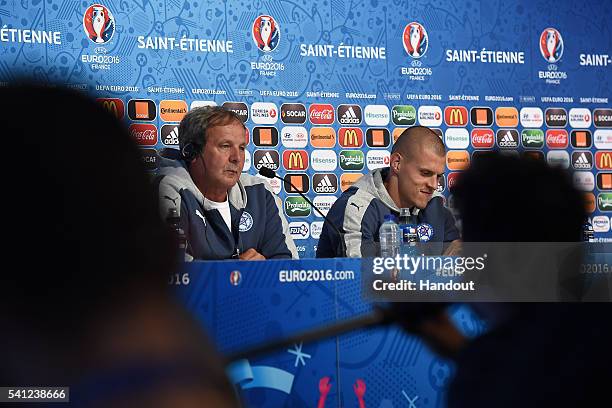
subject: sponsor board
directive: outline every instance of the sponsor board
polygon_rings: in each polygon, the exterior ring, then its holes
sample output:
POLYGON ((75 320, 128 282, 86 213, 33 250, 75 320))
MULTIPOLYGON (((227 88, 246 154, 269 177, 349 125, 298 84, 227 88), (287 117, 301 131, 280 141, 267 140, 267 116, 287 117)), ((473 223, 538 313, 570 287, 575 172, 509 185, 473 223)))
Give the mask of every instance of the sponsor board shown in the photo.
POLYGON ((569 143, 569 137, 567 131, 564 129, 548 129, 546 132, 546 144, 548 148, 553 149, 564 149, 568 147, 569 143))
POLYGON ((523 129, 521 133, 521 141, 524 148, 531 149, 541 149, 544 145, 545 139, 544 132, 540 129, 523 129))
POLYGON ((323 171, 327 172, 330 171, 334 171, 337 167, 338 158, 335 152, 331 150, 315 150, 311 152, 311 166, 313 170, 318 171, 323 171))
POLYGON ((478 127, 490 127, 493 123, 493 112, 491 108, 487 107, 473 107, 470 111, 470 117, 472 125, 478 127))
POLYGON ((494 146, 495 142, 495 138, 493 130, 484 128, 482 129, 473 129, 471 133, 471 138, 472 146, 477 149, 490 148, 494 146))
POLYGON ((413 126, 416 122, 416 109, 411 105, 395 105, 392 109, 392 120, 395 125, 400 126, 413 126))
POLYGON ((244 172, 248 171, 251 167, 252 163, 251 154, 248 150, 245 150, 245 159, 243 167, 242 172, 244 172))
POLYGON ((535 107, 525 107, 520 110, 520 122, 522 127, 529 128, 538 128, 543 126, 544 122, 544 114, 541 108, 535 107))
POLYGON ((468 130, 464 128, 448 128, 445 133, 445 144, 447 148, 452 149, 465 149, 469 147, 470 141, 470 136, 468 130))
POLYGON ((142 124, 136 123, 130 125, 129 130, 131 137, 135 140, 138 145, 143 146, 153 146, 157 144, 158 138, 158 131, 155 125, 151 124, 142 124))
POLYGON ((496 122, 499 127, 517 127, 519 122, 519 114, 517 109, 513 107, 500 107, 495 110, 495 116, 496 122))
POLYGON ((290 126, 282 127, 281 134, 281 142, 284 147, 291 148, 301 149, 306 147, 308 143, 308 133, 305 127, 290 126))
POLYGON ((612 190, 612 172, 601 172, 597 174, 597 188, 600 190, 612 190))
POLYGON ((359 128, 348 128, 344 127, 339 129, 339 133, 338 138, 340 146, 346 148, 357 148, 363 146, 363 131, 359 128))
POLYGON ((276 178, 268 178, 263 176, 259 174, 255 175, 262 179, 269 185, 272 190, 274 194, 278 195, 281 191, 281 187, 283 183, 280 179, 276 178))
POLYGON ((545 118, 546 126, 551 127, 565 127, 567 124, 567 113, 565 109, 561 108, 548 108, 545 112, 545 118))
POLYGON ((309 157, 307 152, 303 150, 285 150, 282 157, 283 159, 283 166, 286 170, 291 171, 302 171, 307 169, 309 164, 309 157))
POLYGON ((506 149, 516 149, 519 144, 519 137, 517 129, 499 129, 496 134, 497 145, 501 148, 506 149))
POLYGON ((612 151, 597 151, 595 154, 595 166, 600 170, 612 170, 612 151))
POLYGON ((593 165, 593 157, 591 151, 573 151, 571 157, 572 167, 577 170, 588 170, 592 169, 593 165))
POLYGON ((129 119, 136 121, 150 121, 155 120, 157 115, 155 103, 151 100, 137 100, 133 99, 128 101, 128 115, 129 119))
POLYGON ((324 222, 322 221, 315 221, 310 224, 310 228, 311 236, 314 239, 319 239, 322 231, 324 222))
POLYGON ((439 106, 429 106, 420 106, 418 110, 418 121, 420 125, 428 127, 437 127, 441 126, 443 118, 442 111, 439 106))
POLYGON ((288 124, 304 124, 306 121, 306 109, 304 105, 299 103, 286 103, 281 105, 281 122, 288 124))
POLYGON ((336 144, 336 134, 335 130, 331 127, 311 127, 310 132, 310 143, 312 147, 319 148, 333 148, 336 144))
POLYGON ((612 129, 597 129, 594 133, 594 144, 597 149, 612 149, 612 129))
POLYGON ((308 217, 311 213, 311 206, 303 197, 299 196, 292 196, 285 198, 284 204, 285 214, 290 217, 308 217))
POLYGON ((179 144, 178 132, 179 126, 175 124, 164 124, 161 129, 161 139, 162 143, 166 146, 178 146, 179 144))
POLYGON ((310 227, 308 223, 303 221, 293 221, 289 222, 288 229, 289 227, 289 232, 293 240, 302 240, 310 238, 310 227))
POLYGON ((392 134, 393 143, 394 145, 397 141, 397 140, 407 128, 394 128, 392 134))
POLYGON ((249 118, 249 110, 246 104, 241 102, 224 102, 222 106, 227 109, 235 113, 240 119, 244 124, 249 118))
POLYGON ((348 171, 358 171, 363 169, 365 164, 365 160, 363 152, 359 150, 343 150, 339 152, 340 166, 343 170, 348 171))
POLYGON ((589 128, 592 123, 592 118, 591 113, 588 109, 584 108, 571 108, 568 115, 569 119, 569 123, 572 128, 589 128))
POLYGON ((386 150, 369 150, 366 155, 367 169, 372 170, 380 168, 389 167, 390 157, 390 152, 386 150))
POLYGON ((270 169, 275 171, 279 169, 280 165, 279 155, 278 151, 269 149, 267 150, 254 150, 253 161, 255 169, 259 171, 263 167, 270 169))
POLYGON ((187 113, 187 103, 182 100, 163 100, 160 102, 159 109, 160 117, 163 121, 168 122, 180 122, 187 113))
POLYGON ((195 100, 197 101, 192 101, 190 104, 189 110, 192 110, 196 108, 207 107, 213 107, 218 105, 215 101, 209 101, 195 100))
POLYGON ((460 106, 447 106, 444 110, 444 119, 447 126, 462 127, 467 125, 469 119, 468 114, 467 108, 460 106))
POLYGON ((544 161, 544 153, 541 151, 523 151, 522 153, 522 157, 528 159, 533 160, 544 161))
POLYGON ((598 128, 603 127, 612 127, 612 109, 606 109, 600 108, 594 110, 593 115, 594 126, 598 128))
POLYGON ((251 105, 251 117, 252 121, 256 124, 271 125, 275 124, 278 120, 278 110, 277 106, 273 103, 265 102, 256 102, 251 105))
POLYGON ((601 215, 599 216, 594 216, 592 219, 592 224, 594 233, 595 232, 601 233, 605 233, 610 231, 610 218, 606 216, 601 215))
POLYGON ((338 190, 338 179, 335 173, 318 173, 313 175, 313 190, 318 194, 335 194, 338 190))
POLYGON ((375 148, 387 148, 390 144, 390 136, 389 132, 387 128, 368 128, 366 131, 366 143, 368 147, 375 148))
POLYGON ((550 166, 555 167, 559 167, 563 169, 568 169, 570 165, 570 158, 568 152, 563 150, 553 150, 548 152, 546 156, 547 162, 550 166))
POLYGON ((366 105, 364 112, 364 119, 366 124, 370 126, 388 126, 390 119, 390 115, 389 108, 385 105, 366 105))
POLYGON ((583 193, 583 201, 585 206, 585 210, 587 213, 591 213, 595 211, 597 207, 596 204, 596 198, 594 194, 592 193, 583 193))
POLYGON ((125 107, 124 103, 121 99, 115 98, 97 98, 96 100, 104 109, 110 113, 119 120, 123 120, 125 113, 125 107))
POLYGON ((255 146, 262 147, 272 147, 278 145, 279 139, 278 130, 274 127, 255 127, 252 134, 253 142, 255 146))
POLYGON ((303 173, 292 173, 285 175, 283 183, 282 183, 285 190, 288 194, 292 194, 307 193, 310 189, 310 180, 307 174, 303 173))
POLYGON ((576 171, 573 175, 573 184, 576 189, 580 191, 584 191, 586 192, 594 190, 595 186, 595 181, 593 173, 585 171, 576 171))
POLYGON ((588 130, 572 130, 570 138, 570 141, 573 148, 590 148, 592 145, 592 133, 588 130))
POLYGON ((309 119, 312 124, 319 125, 329 125, 333 124, 335 116, 334 113, 334 107, 330 104, 311 104, 309 107, 309 119))
POLYGON ((337 118, 338 122, 342 125, 360 125, 362 121, 362 111, 360 105, 348 105, 344 104, 337 107, 337 118))
MULTIPOLYGON (((337 197, 332 195, 324 196, 320 196, 316 195, 313 200, 313 204, 326 216, 334 203, 337 199, 337 197)), ((313 211, 314 215, 318 218, 322 218, 318 211, 313 211)))
POLYGON ((349 188, 363 176, 363 174, 361 173, 342 173, 340 179, 340 188, 342 192, 346 191, 349 188))
POLYGON ((464 150, 458 151, 451 151, 446 152, 446 165, 449 170, 465 170, 469 167, 470 161, 470 157, 468 152, 464 150))
POLYGON ((606 192, 598 194, 597 199, 597 208, 602 212, 612 212, 612 193, 608 192, 606 192))

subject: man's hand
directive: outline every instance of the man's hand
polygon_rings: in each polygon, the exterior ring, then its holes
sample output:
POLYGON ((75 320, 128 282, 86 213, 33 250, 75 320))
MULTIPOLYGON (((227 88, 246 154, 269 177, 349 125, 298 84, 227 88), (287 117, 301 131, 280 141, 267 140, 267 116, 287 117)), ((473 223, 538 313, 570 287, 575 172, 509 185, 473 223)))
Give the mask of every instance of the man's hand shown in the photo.
POLYGON ((462 241, 460 240, 453 240, 446 249, 443 254, 443 256, 458 256, 461 254, 462 250, 462 241))
POLYGON ((255 250, 255 249, 251 248, 240 254, 239 259, 242 260, 265 260, 266 258, 255 250))

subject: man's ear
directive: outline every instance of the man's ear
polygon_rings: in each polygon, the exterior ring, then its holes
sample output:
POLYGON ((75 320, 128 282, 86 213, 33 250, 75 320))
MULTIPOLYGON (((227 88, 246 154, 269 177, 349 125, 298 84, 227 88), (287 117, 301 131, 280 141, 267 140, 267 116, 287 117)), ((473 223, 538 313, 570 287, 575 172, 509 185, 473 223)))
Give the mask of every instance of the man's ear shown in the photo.
POLYGON ((398 152, 391 154, 390 159, 390 163, 391 171, 394 173, 398 173, 400 169, 401 163, 401 154, 398 152))

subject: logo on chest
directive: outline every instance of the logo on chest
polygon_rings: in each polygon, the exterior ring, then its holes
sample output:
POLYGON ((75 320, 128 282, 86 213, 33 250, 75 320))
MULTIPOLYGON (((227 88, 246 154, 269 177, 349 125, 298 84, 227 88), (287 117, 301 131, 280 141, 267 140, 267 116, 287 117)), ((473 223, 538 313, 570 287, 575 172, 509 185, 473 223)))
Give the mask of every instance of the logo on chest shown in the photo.
POLYGON ((252 228, 253 224, 253 218, 250 213, 244 211, 240 219, 239 224, 239 230, 240 232, 244 232, 248 231, 252 228))

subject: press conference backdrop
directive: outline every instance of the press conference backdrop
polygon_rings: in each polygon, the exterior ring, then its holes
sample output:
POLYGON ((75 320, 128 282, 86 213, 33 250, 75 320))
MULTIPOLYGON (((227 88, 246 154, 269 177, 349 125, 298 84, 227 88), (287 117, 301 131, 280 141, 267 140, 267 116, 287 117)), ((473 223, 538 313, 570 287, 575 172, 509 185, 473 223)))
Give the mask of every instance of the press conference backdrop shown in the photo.
MULTIPOLYGON (((224 105, 241 115, 250 133, 245 171, 254 174, 264 165, 287 177, 325 212, 341 193, 369 170, 388 165, 390 146, 405 127, 418 124, 436 128, 448 148, 446 175, 439 188, 453 206, 448 189, 477 153, 498 148, 513 154, 529 155, 575 171, 574 182, 584 193, 597 240, 611 240, 610 219, 612 212, 612 105, 610 101, 610 77, 612 61, 611 11, 606 1, 574 2, 569 0, 511 1, 354 1, 334 0, 306 1, 106 0, 101 3, 65 0, 0 2, 0 81, 7 83, 24 73, 44 81, 51 81, 94 93, 105 107, 128 123, 132 134, 142 148, 144 162, 152 173, 158 169, 161 150, 177 148, 177 124, 189 109, 203 105, 224 105)), ((301 257, 313 257, 323 220, 288 186, 274 180, 271 184, 282 200, 301 257)), ((100 146, 100 154, 114 146, 100 146)), ((546 208, 532 208, 546 215, 546 208)))

